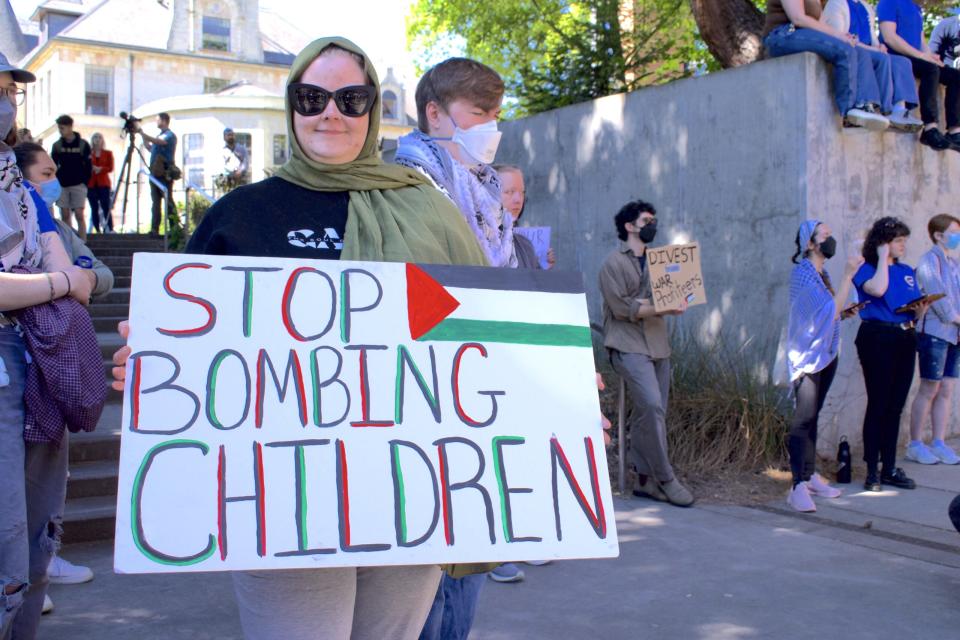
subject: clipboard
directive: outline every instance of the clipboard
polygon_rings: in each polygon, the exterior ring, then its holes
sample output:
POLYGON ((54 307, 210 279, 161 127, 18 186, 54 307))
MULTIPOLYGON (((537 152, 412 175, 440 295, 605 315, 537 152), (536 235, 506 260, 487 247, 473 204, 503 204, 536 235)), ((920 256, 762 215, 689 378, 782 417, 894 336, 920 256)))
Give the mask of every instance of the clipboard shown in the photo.
POLYGON ((946 293, 937 293, 933 294, 929 294, 916 299, 894 310, 896 314, 905 313, 911 311, 910 307, 918 303, 927 303, 927 304, 935 302, 946 297, 946 293))

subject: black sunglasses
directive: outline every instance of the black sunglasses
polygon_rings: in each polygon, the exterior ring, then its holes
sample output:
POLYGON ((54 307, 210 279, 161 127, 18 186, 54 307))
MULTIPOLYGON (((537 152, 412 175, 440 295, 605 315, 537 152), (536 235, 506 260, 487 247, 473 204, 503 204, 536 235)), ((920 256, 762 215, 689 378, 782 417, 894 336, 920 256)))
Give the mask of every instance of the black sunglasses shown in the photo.
POLYGON ((368 113, 372 107, 375 100, 376 90, 375 86, 365 85, 349 86, 331 92, 318 86, 304 83, 293 83, 288 86, 288 98, 293 109, 298 113, 304 116, 313 116, 321 114, 325 109, 331 97, 341 114, 348 117, 360 117, 368 113))

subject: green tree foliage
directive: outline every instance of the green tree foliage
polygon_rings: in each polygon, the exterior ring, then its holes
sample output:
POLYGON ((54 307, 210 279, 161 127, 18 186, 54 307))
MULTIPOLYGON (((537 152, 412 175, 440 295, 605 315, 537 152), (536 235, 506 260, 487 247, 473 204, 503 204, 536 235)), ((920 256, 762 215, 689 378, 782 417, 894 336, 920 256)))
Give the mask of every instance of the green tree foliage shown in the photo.
POLYGON ((437 50, 449 52, 451 40, 461 42, 466 55, 490 65, 504 77, 508 95, 518 100, 509 116, 526 115, 690 75, 709 55, 697 44, 695 25, 686 0, 589 0, 580 2, 563 0, 418 0, 408 22, 408 37, 412 51, 422 52, 418 60, 422 68, 438 60, 429 53, 437 50))

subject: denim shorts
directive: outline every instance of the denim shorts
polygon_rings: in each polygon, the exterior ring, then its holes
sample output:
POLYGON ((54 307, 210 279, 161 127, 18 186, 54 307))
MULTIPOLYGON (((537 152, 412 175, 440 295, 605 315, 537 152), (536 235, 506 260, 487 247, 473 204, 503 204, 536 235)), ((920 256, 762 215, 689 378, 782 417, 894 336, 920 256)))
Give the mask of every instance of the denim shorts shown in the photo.
POLYGON ((938 381, 945 377, 952 378, 960 378, 960 345, 954 345, 944 340, 928 334, 920 333, 918 337, 918 345, 920 377, 926 380, 938 381))

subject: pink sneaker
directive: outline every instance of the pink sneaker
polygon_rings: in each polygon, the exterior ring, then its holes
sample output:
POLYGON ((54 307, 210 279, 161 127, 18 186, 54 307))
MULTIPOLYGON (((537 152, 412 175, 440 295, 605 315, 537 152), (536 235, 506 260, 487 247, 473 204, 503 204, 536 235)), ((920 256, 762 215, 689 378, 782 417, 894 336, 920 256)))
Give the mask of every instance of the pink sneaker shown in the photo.
POLYGON ((791 491, 788 496, 787 503, 796 510, 800 512, 816 512, 816 507, 812 499, 806 482, 800 482, 791 491))
POLYGON ((807 483, 810 493, 818 497, 829 498, 837 498, 843 493, 838 489, 829 485, 818 473, 814 473, 811 478, 807 483))

